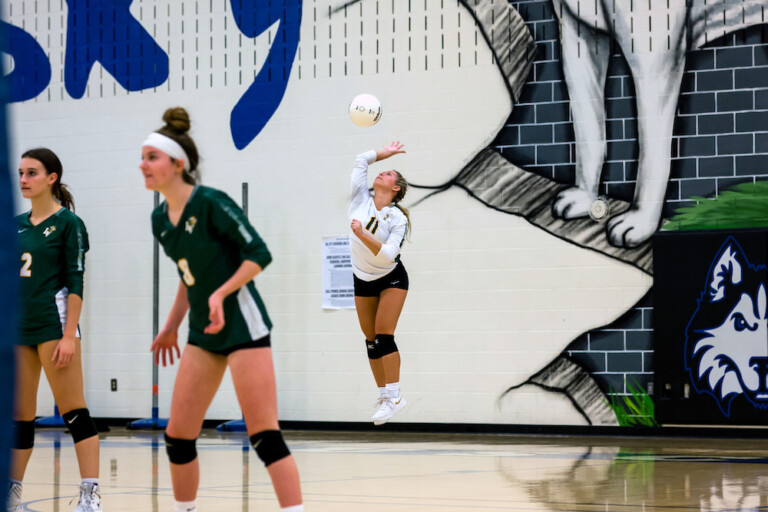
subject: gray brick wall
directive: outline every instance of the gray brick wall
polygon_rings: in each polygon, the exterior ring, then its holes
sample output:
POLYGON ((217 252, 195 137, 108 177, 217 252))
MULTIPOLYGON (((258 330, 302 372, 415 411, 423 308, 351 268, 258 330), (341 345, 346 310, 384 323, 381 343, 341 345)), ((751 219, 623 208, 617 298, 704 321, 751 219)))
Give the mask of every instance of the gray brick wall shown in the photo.
MULTIPOLYGON (((738 183, 768 178, 768 24, 736 32, 688 55, 674 128, 670 182, 664 215, 669 217, 676 209, 689 204, 691 196, 713 196, 738 183)), ((527 170, 564 183, 574 183, 574 138, 568 102, 568 94, 561 68, 558 27, 550 0, 511 0, 534 35, 538 48, 538 56, 518 104, 494 144, 507 159, 527 170)), ((593 372, 602 388, 626 395, 626 380, 635 380, 647 390, 653 379, 651 330, 652 308, 650 294, 613 325, 592 331, 574 341, 568 349, 569 356, 593 372)), ((637 128, 634 84, 627 64, 617 47, 613 50, 606 87, 607 131, 607 158, 603 173, 602 194, 631 201, 637 173, 637 128)))
POLYGON ((618 394, 628 394, 627 381, 636 383, 647 390, 653 381, 652 312, 651 295, 650 293, 633 308, 615 322, 605 327, 588 332, 577 339, 569 346, 567 352, 570 358, 592 372, 602 389, 607 392, 612 391, 618 394))

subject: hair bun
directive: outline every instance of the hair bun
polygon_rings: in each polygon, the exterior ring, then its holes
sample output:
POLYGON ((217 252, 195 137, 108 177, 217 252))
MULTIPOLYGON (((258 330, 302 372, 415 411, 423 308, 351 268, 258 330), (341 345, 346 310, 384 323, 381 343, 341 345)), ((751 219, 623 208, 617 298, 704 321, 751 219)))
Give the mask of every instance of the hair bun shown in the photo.
POLYGON ((191 124, 189 116, 186 110, 182 107, 173 107, 166 110, 163 115, 163 120, 166 124, 166 128, 177 134, 182 135, 186 134, 190 129, 191 124))

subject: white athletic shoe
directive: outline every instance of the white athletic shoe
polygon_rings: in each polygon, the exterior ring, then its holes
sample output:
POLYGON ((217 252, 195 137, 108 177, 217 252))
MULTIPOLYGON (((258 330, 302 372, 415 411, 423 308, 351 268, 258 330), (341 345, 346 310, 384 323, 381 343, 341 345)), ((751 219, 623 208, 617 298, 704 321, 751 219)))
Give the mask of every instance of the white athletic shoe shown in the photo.
POLYGON ((80 488, 80 493, 78 505, 74 512, 102 512, 100 492, 97 484, 87 483, 81 483, 80 488))
POLYGON ((376 413, 371 418, 375 425, 381 425, 385 423, 404 407, 407 403, 402 394, 398 398, 386 397, 381 397, 380 401, 381 403, 376 413))
POLYGON ((21 500, 22 486, 17 483, 11 483, 9 489, 7 497, 7 512, 24 512, 24 507, 21 500))

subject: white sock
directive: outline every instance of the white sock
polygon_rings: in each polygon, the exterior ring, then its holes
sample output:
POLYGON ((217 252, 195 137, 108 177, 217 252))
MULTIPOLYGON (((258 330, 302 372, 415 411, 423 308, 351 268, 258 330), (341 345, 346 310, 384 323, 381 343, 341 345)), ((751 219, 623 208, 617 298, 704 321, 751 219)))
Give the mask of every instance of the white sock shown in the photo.
POLYGON ((385 396, 387 395, 386 388, 387 387, 379 387, 378 389, 381 397, 385 396))
POLYGON ((304 509, 303 504, 299 504, 301 505, 298 505, 287 507, 280 509, 284 512, 304 512, 304 509))
POLYGON ((400 396, 400 387, 399 382, 394 382, 396 383, 387 383, 386 386, 386 392, 388 396, 392 398, 396 398, 400 396))
POLYGON ((87 483, 95 485, 98 485, 98 478, 83 478, 82 481, 82 483, 87 483))
POLYGON ((22 482, 14 479, 9 479, 9 481, 13 484, 18 484, 20 487, 22 484, 22 482))
POLYGON ((174 512, 197 512, 196 500, 186 502, 176 501, 175 499, 174 504, 175 502, 174 508, 174 512))

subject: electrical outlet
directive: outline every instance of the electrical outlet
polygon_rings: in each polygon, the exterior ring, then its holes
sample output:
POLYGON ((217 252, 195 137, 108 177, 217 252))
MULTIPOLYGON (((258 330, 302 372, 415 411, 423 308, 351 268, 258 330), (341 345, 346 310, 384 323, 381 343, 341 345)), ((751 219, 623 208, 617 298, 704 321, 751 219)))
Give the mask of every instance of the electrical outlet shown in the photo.
POLYGON ((117 379, 111 379, 111 391, 115 392, 118 388, 117 387, 117 379))

